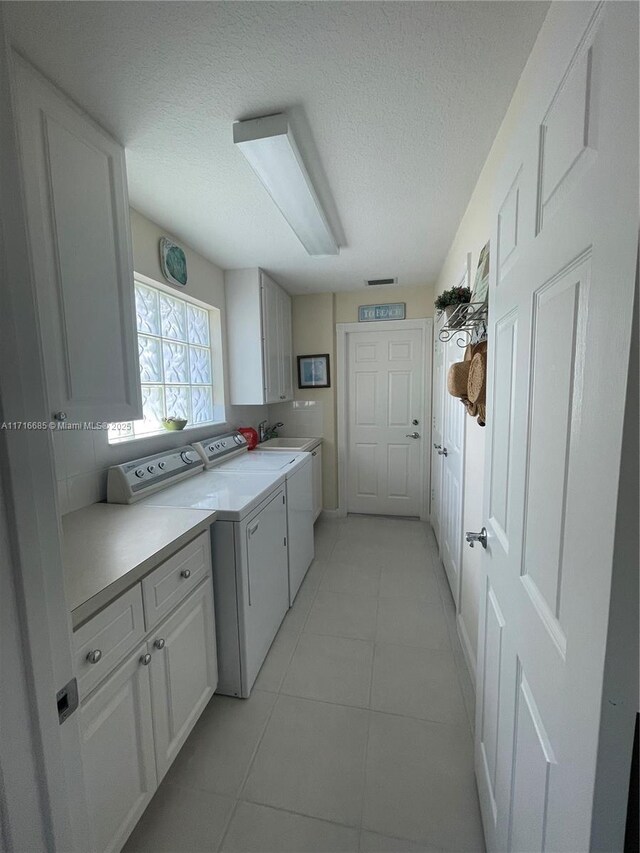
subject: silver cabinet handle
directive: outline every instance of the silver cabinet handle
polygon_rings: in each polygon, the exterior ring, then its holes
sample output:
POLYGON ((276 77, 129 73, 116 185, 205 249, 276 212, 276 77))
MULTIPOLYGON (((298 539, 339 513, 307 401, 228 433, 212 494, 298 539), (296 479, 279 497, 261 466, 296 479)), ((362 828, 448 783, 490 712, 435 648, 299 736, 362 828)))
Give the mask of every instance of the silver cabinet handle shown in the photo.
POLYGON ((410 434, 406 434, 405 438, 406 437, 416 440, 420 438, 420 434, 418 432, 414 432, 410 434))
POLYGON ((442 455, 446 457, 448 456, 448 453, 447 448, 443 448, 443 449, 437 451, 438 453, 438 455, 442 455))
POLYGON ((102 656, 102 652, 100 649, 90 650, 86 656, 86 660, 91 664, 96 664, 101 660, 102 656))
POLYGON ((313 450, 315 451, 312 451, 312 456, 315 457, 317 456, 317 451, 313 450))
POLYGON ((191 576, 191 570, 187 569, 183 569, 180 574, 182 578, 187 579, 191 576))
POLYGON ((260 522, 256 522, 253 526, 248 529, 248 533, 250 537, 252 535, 258 530, 259 526, 260 522))
POLYGON ((163 649, 165 646, 165 641, 163 638, 159 638, 154 641, 154 647, 159 650, 163 649))
POLYGON ((59 422, 63 422, 67 420, 67 414, 63 411, 58 411, 53 414, 54 421, 55 420, 59 422))
POLYGON ((145 666, 148 666, 151 661, 151 655, 150 653, 146 653, 140 657, 140 663, 145 666))
POLYGON ((487 531, 484 525, 479 533, 473 532, 466 532, 466 540, 472 549, 475 542, 479 542, 484 549, 488 548, 487 547, 487 531))

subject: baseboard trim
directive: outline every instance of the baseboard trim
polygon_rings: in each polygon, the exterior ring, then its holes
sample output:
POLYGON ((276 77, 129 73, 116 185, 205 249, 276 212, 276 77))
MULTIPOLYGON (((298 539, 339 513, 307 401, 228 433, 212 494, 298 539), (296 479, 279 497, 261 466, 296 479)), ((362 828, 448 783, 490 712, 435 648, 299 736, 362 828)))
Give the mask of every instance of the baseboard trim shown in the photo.
POLYGON ((476 662, 466 627, 460 613, 456 613, 456 626, 457 632, 462 648, 465 660, 474 690, 476 690, 476 662))
POLYGON ((323 509, 321 512, 319 517, 323 518, 336 519, 340 518, 345 517, 346 514, 339 509, 332 509, 334 510, 327 509, 323 509))

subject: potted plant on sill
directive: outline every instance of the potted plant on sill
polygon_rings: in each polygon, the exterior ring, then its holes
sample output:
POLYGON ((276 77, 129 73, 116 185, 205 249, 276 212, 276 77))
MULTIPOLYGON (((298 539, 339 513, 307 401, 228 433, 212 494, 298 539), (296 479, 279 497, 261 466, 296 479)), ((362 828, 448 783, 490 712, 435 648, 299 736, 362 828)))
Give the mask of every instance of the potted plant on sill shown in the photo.
POLYGON ((447 321, 452 327, 456 328, 464 324, 466 313, 466 308, 460 308, 461 305, 467 305, 471 299, 471 288, 459 286, 448 289, 439 294, 434 303, 436 308, 440 314, 444 313, 447 321))

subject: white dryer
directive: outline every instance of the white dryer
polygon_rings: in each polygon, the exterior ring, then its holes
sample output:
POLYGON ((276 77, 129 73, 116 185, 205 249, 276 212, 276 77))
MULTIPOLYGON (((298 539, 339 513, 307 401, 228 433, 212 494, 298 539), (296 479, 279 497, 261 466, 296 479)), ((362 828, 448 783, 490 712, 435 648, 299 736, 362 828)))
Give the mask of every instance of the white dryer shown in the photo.
POLYGON ((289 590, 289 604, 292 605, 314 556, 313 466, 311 453, 305 452, 248 450, 243 436, 236 432, 193 444, 208 469, 222 472, 255 473, 283 473, 286 480, 286 489, 289 590))

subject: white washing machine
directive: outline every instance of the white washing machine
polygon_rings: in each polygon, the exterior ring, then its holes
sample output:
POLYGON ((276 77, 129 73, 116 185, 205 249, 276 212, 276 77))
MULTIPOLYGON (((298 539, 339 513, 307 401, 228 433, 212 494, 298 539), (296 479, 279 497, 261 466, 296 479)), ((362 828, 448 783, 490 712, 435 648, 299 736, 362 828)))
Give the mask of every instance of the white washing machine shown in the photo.
POLYGON ((311 453, 305 452, 248 450, 243 436, 237 432, 194 444, 207 469, 224 472, 233 471, 240 473, 283 473, 286 479, 289 588, 289 604, 292 605, 314 556, 313 466, 311 453))
POLYGON ((284 473, 278 471, 246 473, 216 470, 203 471, 201 458, 192 446, 113 467, 109 472, 111 502, 127 503, 215 510, 218 515, 211 528, 214 595, 219 678, 217 692, 240 697, 248 697, 256 677, 289 606, 287 543, 286 490, 284 473))

